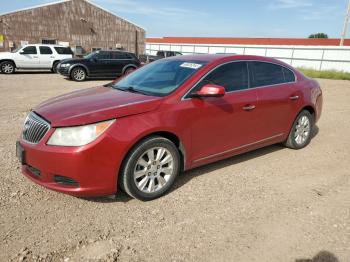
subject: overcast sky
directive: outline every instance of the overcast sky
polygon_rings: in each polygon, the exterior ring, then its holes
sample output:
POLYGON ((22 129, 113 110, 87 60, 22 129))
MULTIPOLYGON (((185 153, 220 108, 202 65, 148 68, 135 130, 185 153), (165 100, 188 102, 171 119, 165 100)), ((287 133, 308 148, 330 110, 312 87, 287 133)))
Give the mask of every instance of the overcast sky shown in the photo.
MULTIPOLYGON (((217 36, 230 37, 306 37, 312 33, 323 32, 334 38, 340 37, 345 15, 348 0, 230 0, 145 0, 90 0, 93 2, 147 29, 147 36, 204 36, 213 37, 217 36)), ((3 13, 40 4, 51 2, 47 0, 1 0, 0 13, 3 13)))

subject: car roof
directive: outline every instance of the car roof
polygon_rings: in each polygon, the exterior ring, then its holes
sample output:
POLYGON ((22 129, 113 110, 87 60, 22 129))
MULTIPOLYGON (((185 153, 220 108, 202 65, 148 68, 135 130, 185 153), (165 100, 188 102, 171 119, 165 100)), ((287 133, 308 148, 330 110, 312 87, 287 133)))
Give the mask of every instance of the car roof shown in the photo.
POLYGON ((278 64, 289 68, 293 68, 291 66, 287 64, 280 60, 275 59, 270 57, 260 56, 249 55, 231 54, 195 54, 193 55, 189 55, 177 56, 166 58, 164 59, 180 60, 184 60, 201 61, 209 63, 207 64, 216 63, 222 63, 232 61, 238 61, 242 60, 247 61, 255 61, 268 62, 278 64))
POLYGON ((63 47, 70 48, 67 46, 60 45, 54 44, 27 44, 22 47, 27 46, 44 46, 59 47, 63 47))

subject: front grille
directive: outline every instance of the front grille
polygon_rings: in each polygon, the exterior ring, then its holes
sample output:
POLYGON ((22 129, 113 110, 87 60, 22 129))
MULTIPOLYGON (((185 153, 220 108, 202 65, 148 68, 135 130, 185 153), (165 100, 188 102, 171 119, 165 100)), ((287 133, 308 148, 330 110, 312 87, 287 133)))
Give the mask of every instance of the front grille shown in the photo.
POLYGON ((48 131, 50 128, 50 124, 39 116, 33 112, 31 112, 27 117, 25 121, 22 136, 24 140, 30 143, 36 144, 40 142, 40 141, 48 131))
POLYGON ((73 179, 68 177, 56 175, 54 177, 54 181, 59 184, 63 185, 70 186, 78 187, 79 185, 79 183, 73 179))

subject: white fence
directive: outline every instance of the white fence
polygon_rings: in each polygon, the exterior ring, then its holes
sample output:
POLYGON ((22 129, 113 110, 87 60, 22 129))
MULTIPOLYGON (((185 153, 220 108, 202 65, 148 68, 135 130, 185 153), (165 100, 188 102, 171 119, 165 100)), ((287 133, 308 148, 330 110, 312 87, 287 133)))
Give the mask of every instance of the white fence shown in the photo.
POLYGON ((229 53, 264 56, 272 57, 283 61, 295 67, 301 67, 319 70, 334 70, 350 72, 350 47, 322 46, 288 46, 236 45, 220 45, 212 44, 214 45, 200 44, 180 44, 146 43, 146 53, 150 55, 155 55, 159 50, 176 51, 182 52, 184 54, 204 54, 229 53))

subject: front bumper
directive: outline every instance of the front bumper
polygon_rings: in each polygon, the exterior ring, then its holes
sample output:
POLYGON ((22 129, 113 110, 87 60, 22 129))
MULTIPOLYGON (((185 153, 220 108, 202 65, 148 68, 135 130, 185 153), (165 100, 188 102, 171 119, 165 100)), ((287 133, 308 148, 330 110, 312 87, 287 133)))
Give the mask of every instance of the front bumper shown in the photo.
POLYGON ((69 68, 71 67, 64 67, 58 66, 57 70, 59 74, 66 76, 69 76, 69 68))
POLYGON ((122 157, 115 148, 116 145, 112 138, 107 135, 103 135, 91 144, 81 147, 69 147, 49 146, 45 143, 54 131, 50 130, 39 144, 31 144, 21 139, 19 143, 24 150, 24 154, 25 158, 22 163, 22 173, 32 181, 49 189, 79 197, 87 197, 111 195, 117 193, 117 178, 122 157), (113 151, 113 154, 108 153, 113 151))

